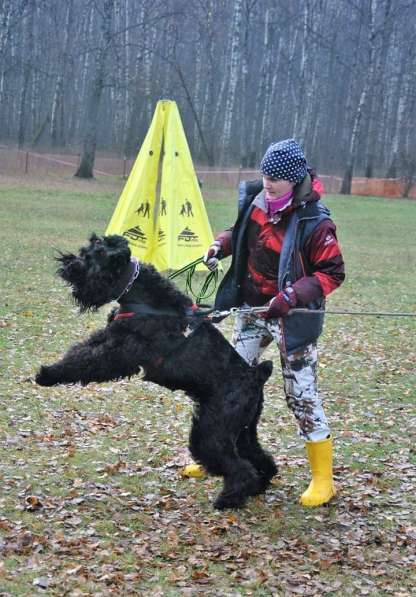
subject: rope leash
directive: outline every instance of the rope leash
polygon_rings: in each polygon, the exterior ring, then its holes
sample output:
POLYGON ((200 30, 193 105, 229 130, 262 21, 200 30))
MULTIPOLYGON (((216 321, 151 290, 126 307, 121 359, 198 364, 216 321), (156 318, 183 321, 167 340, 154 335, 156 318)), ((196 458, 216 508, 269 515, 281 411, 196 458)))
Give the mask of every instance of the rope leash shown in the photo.
POLYGON ((190 263, 168 276, 168 278, 172 280, 183 273, 187 272, 186 279, 186 283, 185 292, 194 297, 197 305, 198 305, 204 300, 212 296, 216 290, 218 278, 218 269, 210 272, 206 277, 202 286, 198 292, 194 290, 192 279, 195 273, 197 266, 203 262, 203 256, 190 263))

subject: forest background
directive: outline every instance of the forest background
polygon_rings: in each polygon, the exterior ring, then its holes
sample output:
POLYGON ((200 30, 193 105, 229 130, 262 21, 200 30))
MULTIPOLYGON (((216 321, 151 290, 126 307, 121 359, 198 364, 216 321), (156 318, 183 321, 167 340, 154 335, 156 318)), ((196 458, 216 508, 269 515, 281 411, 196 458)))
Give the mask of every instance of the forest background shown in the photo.
POLYGON ((168 0, 149 2, 142 0, 0 0, 0 142, 3 146, 82 153, 77 175, 84 177, 92 176, 96 150, 129 157, 135 156, 147 130, 156 101, 164 97, 178 102, 194 161, 210 166, 255 167, 270 141, 292 136, 301 141, 307 154, 322 173, 342 177, 342 192, 350 193, 352 176, 414 178, 416 170, 415 150, 416 96, 413 74, 416 70, 416 2, 408 0, 195 0, 168 0))

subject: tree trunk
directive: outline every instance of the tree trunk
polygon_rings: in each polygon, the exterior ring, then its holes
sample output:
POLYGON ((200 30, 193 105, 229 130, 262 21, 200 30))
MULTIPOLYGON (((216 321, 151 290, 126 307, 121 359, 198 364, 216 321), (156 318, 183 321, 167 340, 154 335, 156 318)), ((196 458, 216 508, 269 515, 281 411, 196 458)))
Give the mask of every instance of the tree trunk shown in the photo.
POLYGON ((50 127, 51 141, 53 147, 64 145, 64 139, 63 118, 64 110, 63 106, 64 102, 64 82, 66 78, 69 44, 71 27, 73 19, 73 0, 67 0, 66 14, 65 18, 64 37, 62 55, 60 61, 60 71, 57 78, 53 99, 50 121, 50 127))
MULTIPOLYGON (((151 87, 153 55, 151 49, 145 49, 143 58, 144 80, 144 106, 143 115, 146 122, 150 123, 152 115, 152 91, 151 87)), ((148 48, 153 48, 154 45, 156 32, 155 27, 150 24, 145 26, 144 33, 144 37, 148 48)))
POLYGON ((353 165, 349 163, 344 171, 340 193, 343 194, 351 194, 352 181, 353 173, 353 165))
POLYGON ((26 47, 28 56, 26 60, 23 64, 22 75, 22 82, 19 106, 19 118, 17 139, 19 150, 24 146, 26 133, 27 121, 27 96, 29 89, 30 80, 32 72, 32 61, 34 42, 33 30, 34 22, 35 3, 34 0, 29 0, 28 7, 28 13, 26 19, 26 33, 27 43, 26 47))
POLYGON ((97 137, 97 128, 100 102, 102 94, 104 82, 104 60, 102 57, 99 69, 96 74, 92 89, 88 100, 86 124, 86 129, 83 146, 83 150, 80 164, 75 174, 76 177, 84 178, 88 179, 93 177, 93 171, 95 160, 97 137))
POLYGON ((341 194, 351 194, 352 180, 356 154, 356 150, 359 138, 360 126, 367 95, 367 84, 365 82, 361 95, 355 116, 353 130, 351 136, 347 162, 341 186, 341 194))
POLYGON ((211 154, 205 139, 204 133, 190 92, 185 80, 183 73, 179 65, 176 65, 176 69, 179 77, 187 99, 191 109, 200 138, 202 145, 209 164, 213 162, 213 157, 211 154))
MULTIPOLYGON (((387 175, 390 178, 396 178, 398 174, 399 159, 400 147, 403 141, 403 132, 405 124, 406 104, 410 89, 414 81, 413 72, 411 75, 407 75, 404 71, 404 64, 402 64, 402 68, 399 79, 398 88, 399 98, 394 119, 393 133, 391 141, 391 159, 387 175)), ((407 56, 403 56, 403 62, 407 60, 407 56)))
POLYGON ((103 9, 102 22, 102 44, 98 52, 96 63, 96 72, 88 101, 87 108, 86 128, 80 165, 75 174, 76 177, 84 178, 88 179, 93 177, 93 172, 97 140, 98 123, 100 104, 104 86, 107 55, 109 51, 111 42, 111 30, 114 4, 115 0, 105 0, 103 9))
POLYGON ((378 148, 378 144, 380 123, 384 122, 382 118, 386 93, 382 84, 386 71, 387 53, 390 46, 390 39, 392 31, 391 14, 391 0, 384 0, 382 27, 379 32, 381 40, 378 44, 379 49, 375 58, 375 64, 374 80, 370 90, 371 95, 369 104, 368 115, 369 120, 368 129, 366 137, 365 174, 366 178, 372 178, 374 174, 374 166, 376 153, 378 148))
MULTIPOLYGON (((124 117, 125 107, 123 99, 124 93, 124 71, 125 67, 124 58, 124 53, 121 52, 120 44, 114 44, 113 49, 113 64, 112 73, 114 81, 110 88, 110 97, 111 121, 112 124, 110 134, 117 149, 122 148, 122 132, 124 117)), ((121 3, 118 1, 114 3, 114 25, 116 33, 122 31, 123 25, 121 11, 121 3)))
MULTIPOLYGON (((202 72, 201 47, 201 39, 198 39, 195 52, 195 73, 192 97, 192 101, 199 123, 201 122, 201 94, 202 72)), ((195 118, 195 120, 191 139, 195 154, 200 154, 201 138, 199 132, 198 124, 195 118)))
POLYGON ((0 62, 1 66, 0 77, 0 134, 4 134, 3 123, 6 119, 5 110, 4 94, 5 88, 5 66, 4 55, 9 42, 10 30, 10 19, 12 7, 10 0, 4 0, 2 7, 2 12, 0 20, 0 62))
MULTIPOLYGON (((272 9, 268 8, 265 15, 262 51, 262 62, 260 72, 260 81, 258 85, 256 96, 256 109, 259 113, 264 115, 267 92, 270 83, 271 63, 271 33, 272 31, 271 16, 272 9)), ((253 168, 257 166, 258 151, 257 150, 259 144, 264 145, 265 141, 262 136, 265 123, 263 119, 257 118, 253 118, 248 145, 248 155, 247 160, 248 166, 253 168)))
POLYGON ((214 104, 216 77, 215 74, 215 60, 214 53, 215 45, 214 4, 213 0, 207 0, 205 7, 205 11, 206 18, 203 20, 206 25, 206 52, 207 60, 206 65, 205 90, 203 100, 203 104, 201 120, 201 126, 202 130, 206 131, 206 140, 208 149, 208 153, 211 157, 208 160, 208 166, 214 166, 215 162, 214 139, 215 141, 214 116, 214 104))
POLYGON ((88 82, 91 75, 90 73, 93 56, 91 48, 94 43, 94 33, 97 20, 97 15, 94 2, 85 9, 84 18, 82 25, 83 30, 82 37, 86 43, 86 51, 84 52, 79 80, 79 84, 77 89, 80 100, 77 109, 78 113, 75 122, 75 135, 77 139, 82 133, 84 125, 85 114, 82 108, 86 103, 88 95, 88 82))
POLYGON ((271 8, 266 11, 265 42, 264 46, 265 50, 264 72, 263 83, 265 89, 264 94, 263 114, 260 123, 260 129, 259 138, 262 144, 267 140, 268 145, 272 139, 268 138, 270 135, 270 124, 272 121, 270 117, 270 111, 272 96, 271 90, 273 79, 272 74, 274 70, 273 65, 277 63, 279 55, 279 47, 276 52, 274 41, 275 29, 275 20, 276 16, 274 8, 271 8))
POLYGON ((293 129, 293 135, 303 146, 305 143, 307 126, 309 125, 308 119, 309 103, 311 100, 310 93, 311 89, 308 83, 310 72, 310 55, 311 49, 309 40, 310 0, 304 0, 303 5, 302 32, 302 38, 301 59, 299 71, 299 94, 298 99, 295 105, 295 115, 293 129))
POLYGON ((239 162, 242 168, 247 168, 249 160, 248 158, 249 144, 249 129, 250 115, 247 110, 248 100, 249 61, 250 55, 250 49, 249 45, 252 19, 253 19, 253 13, 256 8, 257 2, 250 3, 245 3, 244 10, 244 16, 242 30, 241 72, 240 114, 240 141, 239 162))
MULTIPOLYGON (((144 56, 144 52, 140 46, 135 57, 134 64, 134 69, 132 89, 133 89, 130 112, 125 134, 124 149, 124 156, 131 157, 136 155, 139 143, 139 128, 138 124, 140 121, 141 105, 143 101, 140 84, 140 77, 143 70, 144 56)), ((138 22, 143 25, 143 31, 145 31, 146 13, 146 8, 145 4, 142 4, 139 16, 138 22)))
POLYGON ((240 56, 241 52, 240 43, 240 33, 242 10, 242 0, 234 0, 234 6, 233 21, 231 33, 231 48, 229 74, 228 73, 229 83, 225 109, 225 115, 224 124, 221 141, 221 160, 223 164, 228 160, 231 137, 231 129, 235 107, 235 98, 237 85, 240 69, 240 56))
POLYGON ((341 194, 351 194, 352 179, 356 159, 358 143, 360 138, 362 119, 367 103, 369 91, 374 82, 375 62, 375 22, 378 3, 378 0, 370 0, 369 31, 368 37, 369 51, 369 59, 367 71, 354 119, 353 129, 351 136, 347 160, 341 187, 341 194))

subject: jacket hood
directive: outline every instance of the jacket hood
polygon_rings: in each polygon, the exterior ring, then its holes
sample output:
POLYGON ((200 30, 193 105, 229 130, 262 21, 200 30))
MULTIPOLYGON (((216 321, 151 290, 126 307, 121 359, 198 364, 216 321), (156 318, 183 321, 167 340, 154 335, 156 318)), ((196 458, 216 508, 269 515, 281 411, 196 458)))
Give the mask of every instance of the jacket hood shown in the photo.
POLYGON ((301 204, 319 200, 319 195, 312 190, 312 180, 310 174, 308 173, 301 182, 294 186, 294 198, 292 203, 292 207, 296 208, 301 204))

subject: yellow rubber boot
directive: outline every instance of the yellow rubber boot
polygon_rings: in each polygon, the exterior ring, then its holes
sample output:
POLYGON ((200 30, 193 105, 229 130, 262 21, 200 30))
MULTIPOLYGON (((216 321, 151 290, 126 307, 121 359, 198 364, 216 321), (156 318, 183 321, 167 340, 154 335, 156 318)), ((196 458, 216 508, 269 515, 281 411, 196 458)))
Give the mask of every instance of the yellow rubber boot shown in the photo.
POLYGON ((200 478, 204 478, 206 475, 206 471, 201 465, 194 463, 187 465, 182 469, 181 474, 184 477, 200 478))
POLYGON ((312 475, 312 480, 308 488, 302 495, 299 502, 304 506, 309 507, 319 506, 326 503, 337 494, 333 481, 332 463, 333 459, 333 446, 332 437, 324 440, 315 442, 306 442, 306 449, 312 475))

